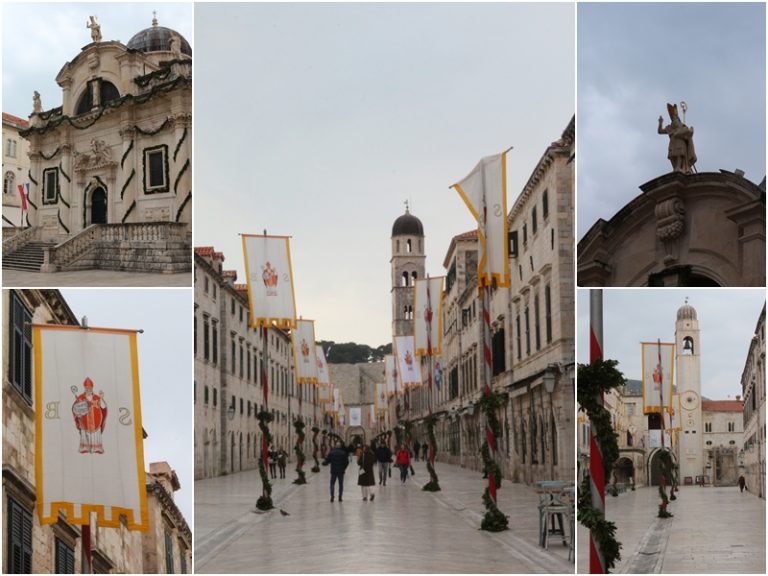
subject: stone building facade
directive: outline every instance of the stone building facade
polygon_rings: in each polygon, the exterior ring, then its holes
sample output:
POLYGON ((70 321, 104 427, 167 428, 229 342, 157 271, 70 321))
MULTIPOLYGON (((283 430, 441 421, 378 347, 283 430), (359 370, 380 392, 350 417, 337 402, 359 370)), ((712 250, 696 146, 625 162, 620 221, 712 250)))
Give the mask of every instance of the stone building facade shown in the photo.
POLYGON ((578 285, 583 286, 635 287, 640 286, 765 286, 765 178, 759 186, 746 179, 741 170, 731 171, 692 173, 671 172, 639 186, 642 192, 607 221, 599 219, 578 243, 578 285))
POLYGON ((28 153, 29 143, 25 138, 21 137, 20 132, 26 130, 29 126, 28 121, 10 114, 2 112, 2 135, 3 157, 2 163, 3 181, 3 194, 2 198, 3 214, 3 228, 9 228, 10 233, 15 226, 21 227, 21 199, 16 186, 28 182, 28 174, 30 166, 28 153))
MULTIPOLYGON (((511 242, 510 262, 511 286, 492 289, 491 308, 493 365, 492 388, 504 395, 505 403, 498 415, 503 431, 497 456, 505 476, 516 482, 532 483, 541 480, 574 478, 575 407, 574 390, 574 286, 573 273, 574 161, 575 120, 571 120, 559 139, 548 146, 507 216, 511 242)), ((441 388, 434 390, 434 410, 438 418, 437 432, 439 459, 475 469, 481 469, 480 449, 484 436, 481 411, 475 407, 482 394, 481 308, 476 281, 478 254, 477 232, 473 231, 453 237, 444 261, 447 271, 444 290, 443 353, 441 358, 444 368, 441 388)), ((417 440, 427 438, 422 418, 428 414, 426 385, 411 392, 411 414, 417 440)))
MULTIPOLYGON (((210 247, 197 247, 195 251, 194 286, 194 333, 195 479, 201 479, 257 468, 261 438, 256 415, 264 406, 260 375, 263 359, 263 341, 260 331, 250 327, 246 285, 236 284, 236 272, 223 269, 224 255, 210 247)), ((267 367, 269 383, 268 407, 274 418, 270 426, 275 448, 284 448, 290 455, 295 441, 293 421, 300 414, 306 424, 305 434, 316 423, 322 420, 322 410, 317 403, 317 388, 312 384, 295 384, 290 335, 283 330, 269 329, 267 367)))
MULTIPOLYGON (((3 290, 3 417, 2 535, 4 544, 2 571, 6 573, 81 573, 82 540, 80 526, 69 524, 62 514, 56 524, 41 525, 35 510, 35 422, 33 352, 30 323, 79 324, 77 319, 58 290, 3 290)), ((92 554, 94 573, 166 573, 165 564, 158 566, 150 560, 148 547, 150 535, 166 530, 165 526, 172 524, 172 548, 163 551, 178 572, 191 569, 191 533, 182 515, 173 503, 172 492, 179 488, 177 479, 174 486, 160 488, 158 483, 170 468, 167 463, 151 464, 146 483, 150 520, 148 533, 129 531, 123 524, 118 528, 91 527, 92 554)))
POLYGON ((744 397, 743 424, 744 429, 742 454, 744 467, 743 471, 748 486, 752 492, 765 499, 766 495, 766 404, 765 339, 765 314, 766 310, 764 306, 756 325, 755 332, 751 341, 741 379, 741 384, 744 397))
POLYGON ((160 26, 155 19, 152 26, 135 34, 126 45, 118 41, 101 41, 100 34, 69 62, 65 63, 55 80, 62 89, 62 105, 45 111, 36 92, 29 128, 19 133, 29 141, 30 229, 3 248, 7 255, 34 241, 45 243, 43 271, 90 268, 171 272, 191 270, 192 124, 192 51, 186 40, 173 30, 160 26))

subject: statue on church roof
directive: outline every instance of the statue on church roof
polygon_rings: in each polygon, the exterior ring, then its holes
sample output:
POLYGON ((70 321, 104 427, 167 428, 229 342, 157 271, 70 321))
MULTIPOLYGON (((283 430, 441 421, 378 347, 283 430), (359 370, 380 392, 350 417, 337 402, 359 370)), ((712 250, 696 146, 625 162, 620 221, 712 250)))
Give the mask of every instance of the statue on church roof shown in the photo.
POLYGON ((42 112, 42 108, 41 99, 39 92, 35 90, 34 92, 33 90, 33 111, 34 113, 38 113, 42 112))
POLYGON ((91 36, 92 42, 101 42, 102 40, 101 28, 99 23, 97 21, 97 16, 93 15, 89 16, 90 22, 86 24, 86 27, 91 30, 91 36))
MULTIPOLYGON (((667 134, 669 137, 668 158, 671 162, 673 171, 688 174, 692 173, 697 160, 694 148, 693 139, 693 135, 694 131, 693 127, 689 127, 679 118, 677 105, 668 103, 667 108, 671 121, 667 126, 663 126, 663 117, 659 115, 658 124, 658 134, 667 134)), ((684 112, 688 109, 683 101, 681 104, 684 112)))

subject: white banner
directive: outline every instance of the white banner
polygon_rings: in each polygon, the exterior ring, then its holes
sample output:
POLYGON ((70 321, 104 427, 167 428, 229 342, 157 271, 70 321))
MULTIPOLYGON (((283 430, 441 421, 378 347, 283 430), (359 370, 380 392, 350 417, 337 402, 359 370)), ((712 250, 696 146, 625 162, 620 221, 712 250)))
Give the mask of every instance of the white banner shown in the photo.
POLYGON ((331 386, 329 385, 320 384, 318 387, 318 401, 321 403, 330 403, 333 401, 332 394, 331 386))
POLYGON ((120 515, 125 515, 128 529, 146 531, 148 527, 136 331, 101 329, 83 329, 77 326, 46 325, 33 327, 36 422, 35 444, 37 505, 41 525, 58 522, 60 511, 65 512, 68 523, 84 525, 89 524, 89 513, 94 512, 98 526, 120 527, 120 515))
POLYGON ((349 426, 362 426, 361 415, 361 407, 349 407, 349 426))
POLYGON ((315 384, 318 382, 316 348, 314 330, 314 321, 310 320, 301 319, 297 321, 296 326, 291 332, 295 371, 295 382, 301 384, 315 384))
POLYGON ((374 427, 376 424, 377 420, 376 415, 376 411, 375 407, 372 403, 370 406, 369 404, 369 410, 368 423, 369 427, 374 427))
POLYGON ((323 351, 322 346, 318 344, 316 347, 317 375, 318 384, 325 385, 330 385, 330 379, 328 366, 325 355, 323 351))
POLYGON ((424 356, 430 354, 430 347, 432 356, 441 354, 443 303, 442 295, 443 287, 443 277, 425 279, 417 279, 414 286, 414 321, 415 355, 424 356))
POLYGON ((284 329, 293 328, 296 322, 296 314, 293 281, 288 237, 281 237, 243 234, 242 236, 250 312, 251 327, 274 324, 284 329))
POLYGON ((333 405, 333 412, 339 412, 341 404, 340 390, 334 387, 332 391, 333 405))
POLYGON ((680 416, 681 412, 681 407, 680 396, 674 393, 672 403, 672 411, 670 415, 669 420, 665 420, 665 425, 668 421, 669 424, 667 428, 671 430, 681 430, 680 416))
MULTIPOLYGON (((662 437, 660 428, 653 430, 649 430, 649 434, 650 446, 651 449, 658 448, 662 448, 662 444, 661 439, 662 437)), ((666 430, 664 432, 664 447, 668 449, 672 447, 671 432, 666 430)))
POLYGON ((386 409, 387 405, 387 392, 386 383, 377 383, 376 386, 375 409, 378 411, 386 409))
POLYGON ((403 387, 418 386, 422 384, 420 365, 414 354, 414 340, 413 336, 395 336, 396 353, 398 361, 399 382, 402 383, 403 387))
POLYGON ((458 183, 453 185, 478 223, 478 236, 481 252, 478 268, 478 285, 491 285, 491 279, 495 278, 498 286, 509 286, 508 238, 506 192, 506 152, 483 158, 475 167, 470 174, 458 183), (483 208, 485 204, 487 217, 483 227, 483 208), (485 227, 485 236, 482 234, 485 227))
POLYGON ((674 343, 651 343, 645 342, 641 344, 642 358, 642 373, 644 414, 655 413, 662 413, 662 408, 667 412, 671 411, 672 391, 674 371, 674 343))
POLYGON ((396 362, 394 355, 385 355, 386 388, 387 392, 390 396, 395 394, 399 391, 398 386, 398 380, 396 362))

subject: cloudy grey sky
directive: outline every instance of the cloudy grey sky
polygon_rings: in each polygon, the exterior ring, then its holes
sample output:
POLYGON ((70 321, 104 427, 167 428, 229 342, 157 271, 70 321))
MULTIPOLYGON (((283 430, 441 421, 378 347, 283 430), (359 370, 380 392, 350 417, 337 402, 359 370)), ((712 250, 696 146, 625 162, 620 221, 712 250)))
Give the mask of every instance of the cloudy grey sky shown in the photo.
POLYGON ((62 289, 61 293, 77 317, 87 316, 89 326, 145 330, 137 337, 143 426, 148 435, 144 445, 145 466, 148 471, 150 462, 167 461, 178 475, 181 487, 175 494, 175 502, 192 528, 193 494, 193 392, 191 312, 193 304, 192 292, 188 289, 62 289))
MULTIPOLYGON (((604 329, 604 358, 618 360, 620 369, 628 379, 641 379, 640 341, 674 342, 675 325, 677 311, 689 296, 689 304, 696 309, 700 332, 702 395, 710 399, 732 399, 741 394, 741 378, 750 344, 760 313, 765 302, 765 289, 656 289, 603 289, 604 329)), ((577 334, 577 362, 589 363, 589 290, 579 288, 577 298, 578 313, 577 334)))
POLYGON ((195 50, 193 39, 193 12, 191 3, 135 3, 129 4, 105 2, 83 3, 22 3, 2 2, 2 111, 27 119, 32 110, 32 95, 34 90, 40 92, 43 109, 47 110, 62 105, 61 89, 54 79, 65 63, 77 56, 82 48, 91 42, 90 31, 86 27, 89 15, 96 15, 101 26, 103 40, 118 40, 125 44, 138 32, 152 25, 152 11, 156 11, 159 25, 177 30, 195 50))
POLYGON ((451 185, 466 176, 481 157, 515 146, 510 156, 508 206, 512 205, 547 146, 559 137, 574 113, 574 4, 196 4, 195 117, 195 245, 212 245, 226 256, 225 268, 237 270, 240 281, 245 281, 239 232, 290 235, 298 314, 316 321, 316 338, 379 345, 391 341, 390 259, 392 222, 404 212, 405 199, 425 226, 427 272, 434 276, 445 274, 442 263, 452 237, 477 226, 451 185))
POLYGON ((669 124, 665 103, 688 102, 687 125, 693 126, 698 172, 743 169, 748 179, 758 184, 765 175, 765 3, 679 3, 635 3, 579 3, 578 20, 577 240, 583 236, 599 217, 608 220, 640 192, 638 186, 672 169, 667 158, 668 136, 656 134, 659 115, 669 124))

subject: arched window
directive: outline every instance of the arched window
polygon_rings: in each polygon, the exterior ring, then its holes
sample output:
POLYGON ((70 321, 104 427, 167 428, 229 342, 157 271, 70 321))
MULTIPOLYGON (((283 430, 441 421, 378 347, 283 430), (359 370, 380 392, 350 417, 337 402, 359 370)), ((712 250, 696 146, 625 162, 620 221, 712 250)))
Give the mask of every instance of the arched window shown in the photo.
POLYGON ((402 277, 401 286, 406 287, 409 285, 409 276, 407 271, 402 273, 402 277))
POLYGON ((400 242, 398 239, 396 242, 396 253, 399 253, 400 251, 400 242))
POLYGON ((683 350, 682 355, 693 355, 695 352, 693 339, 689 336, 686 336, 683 340, 683 350))
POLYGON ((3 194, 12 194, 13 192, 15 177, 14 173, 11 171, 7 171, 4 175, 3 194))
POLYGON ((76 115, 84 114, 90 111, 94 106, 94 90, 97 90, 98 96, 98 106, 102 107, 110 102, 120 98, 119 92, 115 85, 108 81, 98 78, 87 82, 85 90, 81 94, 76 107, 76 115))
POLYGON ((409 240, 406 240, 406 251, 407 253, 411 253, 412 251, 412 244, 411 239, 407 239, 409 240))
POLYGON ((416 285, 415 284, 417 277, 417 272, 415 271, 413 272, 412 273, 412 281, 413 279, 412 285, 416 285))

